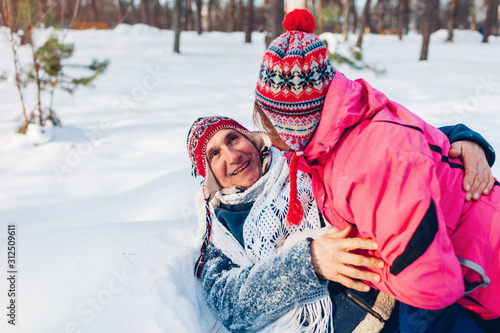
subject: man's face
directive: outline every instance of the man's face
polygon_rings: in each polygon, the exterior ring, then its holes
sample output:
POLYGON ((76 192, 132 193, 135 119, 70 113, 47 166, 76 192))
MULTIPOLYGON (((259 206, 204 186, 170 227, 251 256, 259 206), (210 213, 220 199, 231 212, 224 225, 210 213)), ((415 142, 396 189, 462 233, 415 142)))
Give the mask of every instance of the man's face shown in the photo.
POLYGON ((251 187, 262 175, 262 171, 259 153, 250 140, 240 133, 231 129, 223 129, 214 134, 207 144, 206 151, 206 156, 209 166, 218 182, 220 186, 227 188, 237 186, 245 189, 251 187))

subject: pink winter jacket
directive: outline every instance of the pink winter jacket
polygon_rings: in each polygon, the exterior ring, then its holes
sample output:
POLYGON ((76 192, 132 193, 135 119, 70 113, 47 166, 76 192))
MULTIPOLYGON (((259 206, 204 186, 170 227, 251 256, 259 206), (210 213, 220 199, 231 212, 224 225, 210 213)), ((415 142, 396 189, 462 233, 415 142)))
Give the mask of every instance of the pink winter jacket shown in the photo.
POLYGON ((400 105, 390 100, 363 80, 350 81, 337 71, 328 91, 319 126, 304 152, 301 168, 312 173, 314 191, 320 209, 329 222, 340 229, 353 225, 358 228, 353 236, 374 239, 380 250, 373 254, 386 262, 385 267, 377 272, 383 277, 374 287, 392 295, 399 300, 412 306, 434 310, 446 307, 460 299, 461 304, 489 319, 500 316, 500 302, 497 297, 500 293, 497 281, 492 291, 485 287, 489 275, 498 280, 500 227, 499 208, 500 201, 499 186, 495 186, 490 196, 482 198, 479 203, 465 202, 466 193, 462 190, 463 168, 461 160, 448 158, 450 143, 445 135, 400 105), (464 291, 481 286, 463 298, 464 291), (484 228, 477 225, 486 219, 484 228), (497 266, 488 271, 487 265, 497 266))

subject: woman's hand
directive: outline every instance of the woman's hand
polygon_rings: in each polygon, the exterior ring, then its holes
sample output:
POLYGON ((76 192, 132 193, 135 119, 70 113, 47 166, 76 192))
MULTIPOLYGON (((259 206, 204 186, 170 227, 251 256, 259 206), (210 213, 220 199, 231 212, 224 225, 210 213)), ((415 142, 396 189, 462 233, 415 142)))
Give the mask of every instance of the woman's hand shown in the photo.
POLYGON ((360 269, 359 267, 375 267, 382 268, 384 264, 383 260, 351 253, 349 251, 358 249, 373 250, 377 249, 377 245, 372 240, 357 238, 346 238, 351 230, 350 226, 343 230, 331 233, 322 236, 316 239, 311 242, 311 254, 312 264, 315 272, 318 277, 340 283, 346 287, 360 291, 367 291, 371 288, 364 283, 356 280, 362 280, 374 282, 380 282, 380 277, 378 274, 360 269))
POLYGON ((457 141, 450 146, 449 157, 454 158, 461 158, 464 164, 465 174, 463 184, 463 189, 467 192, 466 197, 466 201, 474 200, 478 200, 482 194, 486 195, 489 194, 494 184, 494 178, 488 163, 484 152, 481 146, 471 141, 457 141))

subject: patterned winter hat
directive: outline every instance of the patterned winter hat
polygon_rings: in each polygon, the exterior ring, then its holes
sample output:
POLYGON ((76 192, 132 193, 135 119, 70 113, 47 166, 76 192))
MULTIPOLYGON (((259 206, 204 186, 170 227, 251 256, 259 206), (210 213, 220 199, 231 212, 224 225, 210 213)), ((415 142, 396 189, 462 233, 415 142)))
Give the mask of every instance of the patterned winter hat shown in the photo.
POLYGON ((273 124, 282 139, 292 148, 296 150, 302 150, 306 146, 319 122, 324 101, 329 86, 334 75, 334 71, 328 59, 328 51, 323 42, 313 33, 315 26, 314 16, 307 10, 303 9, 296 9, 285 16, 283 27, 288 31, 275 39, 264 54, 256 89, 256 101, 273 124))

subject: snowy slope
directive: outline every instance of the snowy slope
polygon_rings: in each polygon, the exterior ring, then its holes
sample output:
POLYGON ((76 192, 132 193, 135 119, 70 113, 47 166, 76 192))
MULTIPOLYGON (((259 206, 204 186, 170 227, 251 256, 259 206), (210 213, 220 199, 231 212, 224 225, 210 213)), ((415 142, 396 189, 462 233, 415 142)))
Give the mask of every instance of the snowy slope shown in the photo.
MULTIPOLYGON (((14 133, 21 113, 17 92, 12 84, 0 82, 0 270, 6 272, 6 233, 8 224, 16 224, 18 242, 17 320, 15 328, 5 322, 6 308, 1 306, 0 332, 216 332, 221 326, 201 301, 199 288, 191 274, 197 250, 197 224, 193 199, 200 181, 191 177, 185 142, 188 128, 197 117, 218 114, 230 116, 252 128, 251 117, 253 91, 264 47, 262 34, 253 34, 254 44, 244 45, 244 34, 208 33, 201 36, 191 33, 182 33, 180 56, 172 53, 173 33, 141 25, 133 26, 121 25, 111 31, 71 31, 66 40, 77 45, 73 63, 87 63, 93 58, 111 60, 108 72, 97 80, 94 89, 83 88, 71 96, 57 91, 55 106, 65 126, 55 129, 54 141, 34 147, 24 136, 14 133)), ((388 69, 385 77, 339 67, 349 78, 362 77, 394 99, 436 126, 462 122, 483 134, 499 151, 500 142, 500 39, 491 38, 488 45, 480 44, 481 36, 476 32, 456 31, 456 43, 445 44, 446 32, 439 31, 433 35, 428 63, 417 62, 421 37, 409 34, 402 42, 391 36, 367 36, 365 42, 365 58, 367 62, 388 69)), ((11 57, 6 40, 0 35, 0 72, 12 72, 11 57)), ((7 281, 4 277, 0 281, 0 304, 7 304, 7 281)), ((29 60, 29 53, 23 48, 21 55, 23 61, 29 60)), ((26 95, 32 104, 33 89, 26 95)), ((50 31, 39 31, 39 36, 47 36, 50 31)), ((500 175, 498 164, 493 174, 500 175)))

